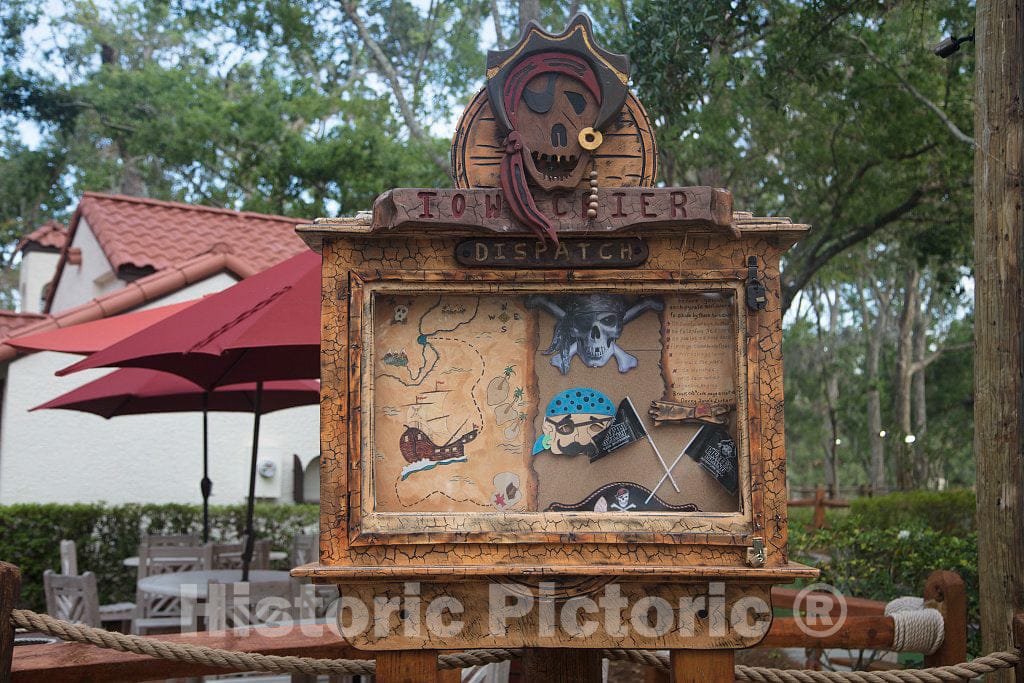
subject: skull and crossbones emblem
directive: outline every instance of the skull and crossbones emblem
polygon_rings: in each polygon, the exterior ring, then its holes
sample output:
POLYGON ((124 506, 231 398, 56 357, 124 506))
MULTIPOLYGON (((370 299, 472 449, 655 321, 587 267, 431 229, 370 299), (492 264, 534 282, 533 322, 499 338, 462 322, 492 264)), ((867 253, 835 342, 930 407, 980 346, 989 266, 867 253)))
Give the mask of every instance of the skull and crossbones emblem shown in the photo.
POLYGON ((636 504, 630 502, 630 492, 625 488, 620 488, 616 491, 615 498, 615 502, 609 506, 614 509, 624 512, 638 508, 636 504))
POLYGON ((625 296, 601 293, 572 295, 559 301, 542 295, 534 295, 527 298, 525 303, 528 308, 540 308, 554 317, 556 321, 552 342, 544 354, 553 356, 551 363, 564 375, 569 373, 572 357, 577 355, 588 368, 602 367, 614 356, 620 373, 625 373, 637 366, 637 359, 622 349, 617 342, 623 331, 623 327, 648 310, 661 311, 665 307, 657 297, 644 297, 628 307, 625 296))
POLYGON ((404 324, 407 322, 408 314, 408 307, 405 305, 396 305, 393 312, 392 324, 404 324))

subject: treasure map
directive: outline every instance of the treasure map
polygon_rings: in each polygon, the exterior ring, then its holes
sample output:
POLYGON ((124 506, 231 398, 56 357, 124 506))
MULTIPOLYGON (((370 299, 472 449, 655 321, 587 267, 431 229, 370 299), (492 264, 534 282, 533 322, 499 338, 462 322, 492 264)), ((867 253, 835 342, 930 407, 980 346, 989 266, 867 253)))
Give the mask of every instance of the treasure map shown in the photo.
POLYGON ((526 510, 531 484, 529 423, 537 401, 532 389, 536 316, 526 310, 521 299, 513 297, 429 295, 397 296, 383 295, 374 299, 374 469, 376 510, 382 511, 439 511, 466 512, 526 510))

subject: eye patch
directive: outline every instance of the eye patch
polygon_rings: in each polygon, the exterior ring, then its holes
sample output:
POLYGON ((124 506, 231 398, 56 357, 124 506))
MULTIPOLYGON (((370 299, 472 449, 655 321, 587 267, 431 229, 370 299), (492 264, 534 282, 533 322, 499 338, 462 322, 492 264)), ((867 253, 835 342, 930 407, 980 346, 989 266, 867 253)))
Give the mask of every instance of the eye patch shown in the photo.
POLYGON ((547 84, 545 90, 541 91, 533 91, 527 88, 523 90, 523 99, 530 110, 539 114, 545 114, 551 109, 554 99, 555 74, 549 74, 547 84))
POLYGON ((565 94, 567 99, 577 115, 582 114, 586 105, 586 101, 582 94, 572 91, 566 91, 565 94))

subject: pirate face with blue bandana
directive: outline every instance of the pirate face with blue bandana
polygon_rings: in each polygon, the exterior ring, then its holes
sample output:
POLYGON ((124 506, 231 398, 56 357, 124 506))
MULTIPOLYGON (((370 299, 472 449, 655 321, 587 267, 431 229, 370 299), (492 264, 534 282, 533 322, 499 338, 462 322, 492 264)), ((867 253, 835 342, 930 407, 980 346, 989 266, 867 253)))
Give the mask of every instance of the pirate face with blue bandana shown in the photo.
POLYGON ((533 450, 534 455, 546 449, 557 455, 593 454, 596 449, 593 443, 594 436, 604 430, 614 418, 616 406, 606 395, 599 391, 588 388, 572 388, 558 394, 549 403, 546 409, 541 434, 536 441, 533 450))

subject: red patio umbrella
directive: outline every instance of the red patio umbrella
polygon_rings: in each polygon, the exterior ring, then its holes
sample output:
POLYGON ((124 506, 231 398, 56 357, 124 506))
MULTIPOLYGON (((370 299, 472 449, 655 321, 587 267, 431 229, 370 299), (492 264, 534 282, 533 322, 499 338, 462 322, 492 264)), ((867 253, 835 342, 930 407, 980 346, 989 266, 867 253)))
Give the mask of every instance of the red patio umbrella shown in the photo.
POLYGON ((57 373, 63 375, 88 368, 109 367, 143 367, 178 374, 207 389, 230 384, 254 381, 319 378, 321 260, 318 254, 308 250, 220 292, 210 295, 175 313, 57 373))
POLYGON ((256 382, 253 438, 246 526, 247 541, 243 556, 243 580, 247 579, 253 540, 253 511, 263 382, 271 380, 319 378, 321 258, 313 252, 303 252, 275 266, 220 292, 208 296, 189 307, 59 372, 63 374, 89 368, 106 367, 141 367, 170 372, 186 378, 207 389, 244 382, 256 382))
MULTIPOLYGON (((212 490, 212 483, 208 475, 208 411, 229 412, 248 412, 256 410, 256 383, 224 386, 208 391, 177 375, 145 369, 128 368, 116 371, 31 409, 65 409, 91 413, 108 419, 116 416, 159 413, 203 411, 203 478, 201 484, 203 500, 203 537, 205 542, 209 537, 209 497, 212 490)), ((314 380, 269 381, 263 389, 260 412, 264 414, 292 407, 314 404, 319 401, 319 383, 314 380)))
POLYGON ((54 351, 81 354, 89 354, 109 346, 157 322, 194 304, 196 300, 187 301, 133 312, 14 338, 7 340, 6 343, 21 350, 42 351, 54 351))

